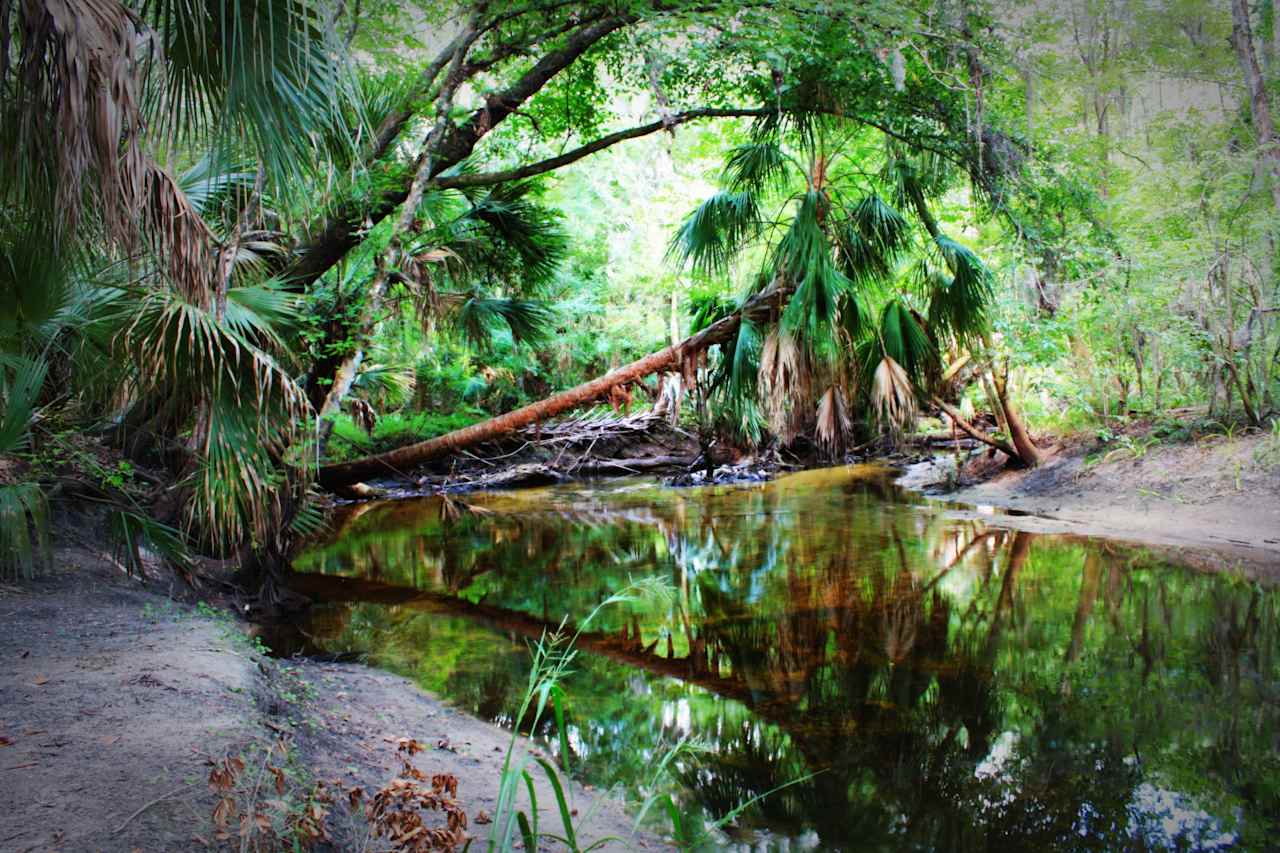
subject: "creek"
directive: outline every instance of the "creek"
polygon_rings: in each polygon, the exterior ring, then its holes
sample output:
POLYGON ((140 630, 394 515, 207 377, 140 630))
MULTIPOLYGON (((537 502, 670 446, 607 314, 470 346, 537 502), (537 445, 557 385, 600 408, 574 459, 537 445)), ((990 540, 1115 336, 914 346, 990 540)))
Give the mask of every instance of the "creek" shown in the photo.
MULTIPOLYGON (((472 715, 510 727, 529 678, 530 643, 557 627, 583 628, 572 673, 564 683, 566 761, 576 778, 638 800, 657 786, 672 796, 687 824, 708 823, 760 796, 724 829, 723 842, 747 849, 1257 849, 1275 841, 1280 825, 1280 593, 1258 582, 1193 570, 1142 548, 1096 539, 1031 534, 1002 527, 998 513, 981 522, 896 487, 888 468, 852 466, 798 473, 764 484, 674 489, 640 478, 355 505, 340 512, 328 534, 300 554, 293 565, 317 604, 300 627, 307 651, 350 654, 405 676, 472 715), (686 739, 699 745, 656 782, 653 769, 672 745, 686 739), (655 589, 600 610, 586 627, 578 625, 601 601, 638 581, 655 589)), ((548 752, 560 753, 555 719, 551 714, 533 734, 548 752)))

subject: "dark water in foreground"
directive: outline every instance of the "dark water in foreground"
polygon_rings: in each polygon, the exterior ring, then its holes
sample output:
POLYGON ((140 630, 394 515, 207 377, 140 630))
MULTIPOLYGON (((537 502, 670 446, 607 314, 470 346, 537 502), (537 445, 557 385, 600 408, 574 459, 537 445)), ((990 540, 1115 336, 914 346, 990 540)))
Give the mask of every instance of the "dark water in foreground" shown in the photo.
MULTIPOLYGON (((364 652, 372 664, 407 675, 472 714, 508 725, 527 683, 528 641, 567 616, 572 623, 635 578, 660 578, 671 595, 605 608, 588 627, 568 690, 566 726, 575 775, 598 786, 617 785, 634 799, 648 789, 657 758, 682 737, 696 737, 706 748, 665 781, 690 819, 713 820, 753 797, 818 772, 746 809, 725 838, 753 849, 1266 849, 1280 838, 1280 594, 1251 582, 1184 569, 1142 551, 1105 542, 1017 533, 958 519, 893 487, 882 470, 856 467, 802 473, 763 485, 674 491, 636 480, 465 496, 480 511, 457 514, 437 498, 358 506, 337 520, 332 535, 297 558, 296 570, 377 582, 333 581, 305 629, 323 650, 364 652)), ((556 742, 553 722, 536 734, 556 742)))

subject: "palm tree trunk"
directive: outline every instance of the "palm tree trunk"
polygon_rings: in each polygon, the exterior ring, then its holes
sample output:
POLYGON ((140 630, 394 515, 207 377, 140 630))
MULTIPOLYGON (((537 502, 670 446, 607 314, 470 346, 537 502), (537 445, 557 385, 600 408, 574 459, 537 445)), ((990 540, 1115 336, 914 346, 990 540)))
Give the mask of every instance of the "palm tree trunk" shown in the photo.
POLYGON ((601 398, 614 387, 638 381, 658 371, 678 368, 684 361, 709 347, 729 340, 737 331, 743 316, 751 317, 773 310, 773 306, 790 292, 790 287, 774 286, 753 298, 741 309, 682 341, 571 389, 505 414, 431 439, 391 451, 345 463, 323 466, 319 471, 318 482, 327 489, 338 488, 378 476, 400 475, 425 462, 480 444, 497 439, 530 425, 543 421, 601 398))

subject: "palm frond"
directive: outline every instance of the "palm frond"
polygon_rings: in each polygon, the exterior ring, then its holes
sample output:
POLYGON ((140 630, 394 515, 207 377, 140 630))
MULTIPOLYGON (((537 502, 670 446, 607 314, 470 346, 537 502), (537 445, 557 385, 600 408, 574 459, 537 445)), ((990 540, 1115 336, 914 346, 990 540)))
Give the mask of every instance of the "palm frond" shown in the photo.
POLYGON ((688 264, 697 273, 709 275, 726 273, 743 249, 759 236, 762 226, 757 196, 749 192, 720 192, 708 198, 685 219, 668 249, 668 256, 682 266, 688 264))
POLYGON ((568 252, 568 239, 560 223, 559 214, 526 198, 535 185, 529 182, 497 186, 463 216, 484 224, 487 237, 497 242, 497 252, 487 251, 483 260, 501 269, 501 254, 508 252, 520 264, 513 271, 521 284, 525 285, 525 291, 551 280, 568 252))
POLYGON ((6 152, 0 186, 14 193, 13 203, 38 207, 58 222, 57 236, 73 233, 88 200, 96 197, 107 236, 128 245, 137 235, 131 221, 143 198, 146 158, 140 109, 143 85, 140 69, 141 51, 147 43, 143 29, 128 8, 112 0, 65 0, 61 2, 15 4, 19 16, 12 24, 19 37, 10 43, 9 18, 5 15, 5 67, 12 57, 15 82, 4 81, 17 90, 0 100, 0 144, 6 152))
POLYGON ((232 192, 253 187, 256 174, 251 170, 239 169, 221 162, 214 152, 208 152, 193 165, 176 176, 174 180, 175 186, 186 198, 193 209, 202 216, 206 216, 216 204, 232 192))
POLYGON ((76 259, 52 250, 55 241, 54 232, 47 221, 28 221, 4 223, 0 230, 0 348, 15 352, 23 348, 17 342, 31 335, 43 324, 49 321, 65 303, 70 284, 72 268, 76 266, 76 259))
POLYGON ((820 221, 825 205, 825 198, 817 191, 809 191, 803 198, 787 231, 779 241, 774 253, 774 266, 797 285, 784 311, 782 319, 785 327, 803 343, 811 354, 827 357, 834 356, 835 333, 841 302, 853 292, 852 282, 838 269, 833 260, 829 241, 820 221))
POLYGON ((189 537, 198 531, 214 551, 227 553, 246 541, 268 543, 282 530, 281 487, 283 476, 273 457, 273 449, 281 446, 280 430, 262 422, 259 413, 238 396, 223 394, 212 398, 208 412, 208 427, 192 483, 191 498, 185 508, 185 525, 189 537))
POLYGON ((732 149, 726 161, 723 176, 724 185, 729 192, 758 195, 777 186, 785 179, 788 162, 787 157, 777 143, 772 141, 761 141, 744 144, 732 149))
POLYGON ((841 269, 847 277, 861 284, 883 281, 889 277, 895 262, 909 242, 909 226, 900 213, 874 194, 861 199, 835 231, 836 238, 840 251, 841 269))
POLYGON ((0 98, 0 146, 8 155, 0 163, 0 193, 8 205, 46 223, 53 254, 63 257, 74 249, 87 205, 92 208, 109 244, 131 254, 145 244, 160 258, 168 275, 193 299, 212 291, 211 233, 173 179, 149 155, 143 134, 149 124, 142 108, 144 53, 153 40, 133 11, 113 0, 62 0, 56 3, 18 3, 20 38, 15 41, 17 96, 0 98))
POLYGON ((695 334, 710 326, 733 313, 739 306, 731 299, 718 292, 694 292, 689 299, 689 309, 691 317, 689 334, 695 334))
POLYGON ((841 329, 845 337, 845 343, 855 343, 865 339, 875 328, 874 318, 868 308, 868 301, 862 294, 855 292, 850 292, 843 295, 839 305, 839 320, 841 329))
POLYGON ((730 352, 724 353, 728 367, 726 391, 731 397, 744 398, 754 397, 757 390, 761 367, 763 341, 759 327, 749 319, 745 318, 741 321, 730 352))
POLYGON ((937 363, 938 357, 936 347, 922 329, 910 310, 900 299, 894 298, 886 304, 881 314, 879 328, 879 335, 885 356, 891 360, 915 382, 923 382, 928 371, 937 363))
POLYGON ((48 557, 48 511, 46 497, 38 484, 31 481, 0 485, 0 578, 30 577, 48 557))
POLYGON ((803 427, 804 413, 809 410, 811 387, 811 372, 804 348, 792 334, 776 327, 765 339, 761 350, 759 376, 761 402, 771 430, 786 445, 793 443, 803 427))
POLYGON ((831 386, 821 397, 818 404, 815 428, 815 435, 819 448, 830 458, 837 458, 849 444, 853 433, 853 425, 843 391, 838 386, 831 386))
POLYGON ((159 79, 146 103, 147 116, 160 133, 182 145, 198 138, 215 138, 215 148, 225 152, 248 146, 264 167, 272 183, 286 193, 291 187, 306 188, 306 170, 319 159, 313 156, 314 141, 322 134, 332 137, 337 129, 354 144, 355 129, 344 126, 351 116, 342 105, 359 94, 328 40, 316 6, 301 0, 197 0, 193 3, 162 0, 147 5, 147 19, 160 43, 160 56, 150 66, 159 79))
POLYGON ((29 439, 29 428, 36 404, 48 371, 48 364, 42 359, 33 359, 6 355, 0 363, 0 453, 9 453, 24 449, 29 439))
POLYGON ((417 381, 412 364, 394 364, 365 360, 361 364, 351 389, 367 399, 402 401, 410 395, 417 381))
POLYGON ((913 384, 905 369, 891 357, 885 356, 876 368, 873 377, 870 390, 870 401, 882 424, 896 432, 903 432, 914 422, 916 408, 913 384))
POLYGON ((309 488, 302 499, 301 504, 295 513, 290 525, 290 529, 293 534, 301 538, 314 538, 327 529, 329 522, 328 516, 316 492, 309 488))
POLYGON ((542 301, 513 298, 487 298, 473 296, 461 304, 457 316, 458 325, 471 342, 479 346, 488 346, 496 330, 504 325, 510 332, 515 343, 532 343, 549 339, 559 317, 552 307, 542 301))
POLYGON ((122 297, 107 322, 118 330, 113 345, 130 357, 144 386, 159 388, 197 388, 209 394, 233 393, 246 404, 265 412, 273 404, 296 418, 307 406, 304 392, 270 354, 246 337, 245 331, 267 339, 277 336, 267 317, 255 311, 247 302, 228 299, 228 321, 219 322, 212 311, 195 305, 167 290, 149 290, 122 297))
POLYGON ((288 348, 285 339, 302 321, 302 302, 296 294, 290 292, 279 282, 270 280, 257 285, 239 285, 228 290, 225 314, 222 322, 227 328, 262 347, 272 346, 283 350, 288 348))
POLYGON ((113 509, 108 517, 107 535, 115 553, 116 559, 122 563, 128 573, 145 577, 144 562, 144 549, 152 552, 180 568, 189 569, 192 564, 192 558, 184 537, 180 531, 139 512, 123 509, 113 509))
POLYGON ((990 271, 976 254, 966 247, 944 236, 939 236, 936 241, 937 248, 953 274, 950 280, 936 278, 929 294, 929 318, 931 323, 960 340, 978 335, 986 328, 988 307, 993 297, 992 277, 990 271))

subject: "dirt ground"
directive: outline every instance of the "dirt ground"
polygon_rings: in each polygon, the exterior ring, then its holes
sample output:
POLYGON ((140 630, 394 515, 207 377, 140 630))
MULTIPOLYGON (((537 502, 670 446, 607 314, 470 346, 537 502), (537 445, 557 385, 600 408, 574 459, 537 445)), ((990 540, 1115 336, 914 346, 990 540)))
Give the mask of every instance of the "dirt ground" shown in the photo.
POLYGON ((1182 443, 1152 443, 1139 432, 1126 444, 1098 447, 1096 442, 1077 440, 1053 447, 1044 465, 1032 470, 1005 469, 979 452, 961 471, 960 488, 949 492, 944 486, 953 476, 946 461, 913 466, 899 483, 977 508, 956 510, 957 514, 989 517, 993 509, 1011 510, 1000 515, 1000 524, 1035 531, 1095 535, 1170 548, 1181 557, 1210 568, 1236 569, 1280 579, 1280 440, 1271 434, 1213 435, 1182 443))
MULTIPOLYGON (((397 775, 396 741, 409 736, 426 748, 414 761, 425 775, 451 774, 458 779, 458 800, 469 818, 469 831, 482 842, 491 828, 475 819, 493 811, 507 732, 446 707, 405 679, 357 665, 266 658, 229 612, 179 603, 120 574, 98 555, 82 550, 57 551, 54 568, 36 580, 0 586, 0 851, 175 851, 239 848, 239 836, 218 841, 212 816, 221 796, 209 786, 210 762, 239 758, 247 764, 233 795, 241 805, 272 800, 271 816, 282 827, 288 803, 301 801, 317 780, 339 793, 357 785, 370 794, 397 775), (279 765, 287 776, 285 795, 274 795, 267 768, 279 765)), ((577 827, 581 838, 631 837, 631 821, 613 797, 572 786, 573 803, 585 820, 577 827)), ((334 840, 318 849, 352 849, 365 828, 351 817, 344 797, 335 797, 326 821, 334 840)), ((559 830, 551 788, 538 774, 538 800, 543 828, 559 830)), ((661 844, 643 836, 604 849, 662 849, 661 844)))

